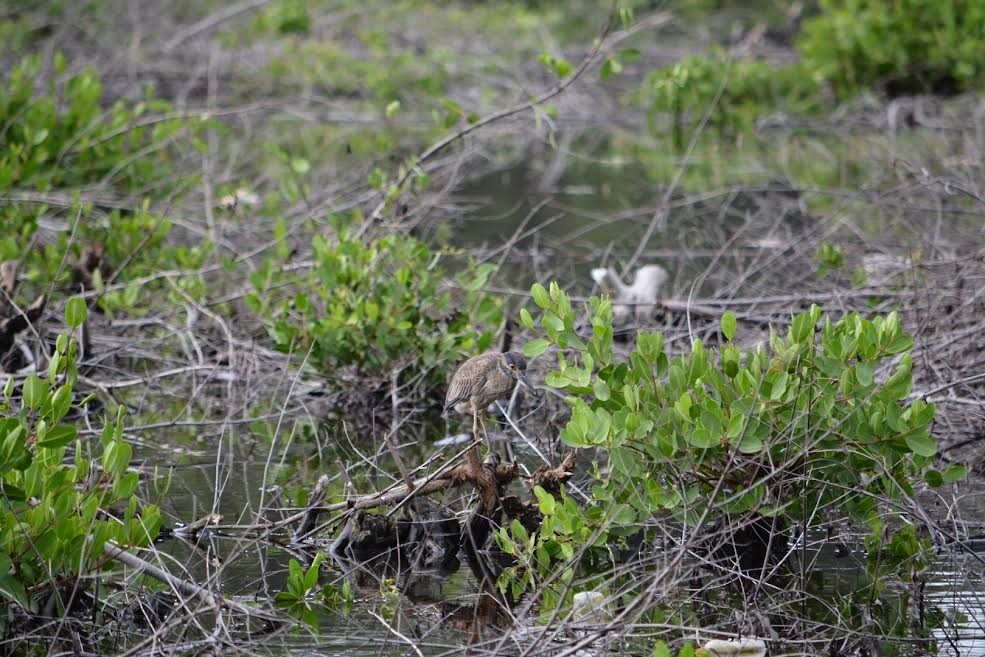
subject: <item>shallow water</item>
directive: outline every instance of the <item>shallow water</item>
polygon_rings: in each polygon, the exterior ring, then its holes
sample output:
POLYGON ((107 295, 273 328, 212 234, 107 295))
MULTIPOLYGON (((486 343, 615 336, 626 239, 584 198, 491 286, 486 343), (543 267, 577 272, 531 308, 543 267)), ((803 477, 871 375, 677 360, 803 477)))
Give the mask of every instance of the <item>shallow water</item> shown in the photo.
MULTIPOLYGON (((371 567, 358 571, 327 558, 320 581, 340 587, 345 578, 352 584, 356 602, 350 614, 318 614, 318 629, 299 624, 290 631, 262 638, 263 651, 279 655, 395 655, 418 654, 408 646, 407 639, 424 655, 454 654, 468 645, 497 646, 498 654, 511 654, 509 632, 526 628, 511 628, 509 618, 491 617, 475 608, 481 599, 477 580, 464 560, 447 572, 420 573, 407 580, 406 575, 371 567), (384 606, 385 577, 393 578, 401 592, 391 629, 379 619, 384 606)), ((217 451, 196 456, 196 464, 176 466, 171 487, 161 506, 174 517, 189 522, 213 510, 213 490, 221 490, 214 510, 223 515, 222 525, 242 525, 254 523, 262 502, 269 507, 277 505, 277 487, 269 485, 277 471, 277 454, 268 464, 267 455, 257 448, 251 455, 217 451), (269 482, 264 492, 264 471, 269 482)), ((268 600, 285 587, 288 560, 306 556, 288 549, 289 531, 273 535, 269 541, 257 542, 249 532, 219 527, 195 548, 177 539, 164 541, 157 547, 172 557, 171 571, 183 570, 188 578, 201 582, 215 575, 218 591, 244 601, 268 600)), ((936 631, 941 653, 973 657, 985 654, 985 591, 983 555, 942 554, 927 574, 926 603, 958 621, 948 632, 936 631)), ((807 555, 818 576, 812 579, 815 594, 833 599, 854 592, 864 574, 864 554, 857 551, 847 556, 835 551, 836 543, 818 535, 809 538, 807 555)), ((405 441, 406 460, 425 459, 434 452, 429 440, 405 441)), ((965 521, 985 523, 985 516, 979 508, 963 512, 965 521)), ((538 459, 521 446, 514 446, 528 467, 535 467, 538 459)), ((274 510, 261 516, 272 521, 281 516, 274 510)), ((445 454, 452 454, 459 446, 448 445, 445 454)), ((369 452, 371 445, 360 445, 369 452)), ((324 461, 335 461, 329 454, 324 461)))

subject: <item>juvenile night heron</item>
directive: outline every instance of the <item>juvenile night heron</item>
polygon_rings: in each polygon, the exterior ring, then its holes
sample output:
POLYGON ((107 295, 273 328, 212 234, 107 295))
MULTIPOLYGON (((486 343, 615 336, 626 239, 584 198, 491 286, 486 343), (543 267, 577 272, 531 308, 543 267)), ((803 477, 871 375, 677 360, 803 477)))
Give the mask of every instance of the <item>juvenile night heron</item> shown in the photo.
MULTIPOLYGON (((462 364, 453 376, 446 395, 444 412, 452 409, 459 413, 471 413, 473 417, 473 436, 477 437, 478 426, 481 420, 481 415, 490 403, 510 393, 518 382, 523 384, 537 397, 536 392, 525 375, 526 362, 522 355, 512 352, 504 353, 489 353, 471 358, 462 364)), ((485 427, 483 422, 483 430, 485 434, 485 427)))

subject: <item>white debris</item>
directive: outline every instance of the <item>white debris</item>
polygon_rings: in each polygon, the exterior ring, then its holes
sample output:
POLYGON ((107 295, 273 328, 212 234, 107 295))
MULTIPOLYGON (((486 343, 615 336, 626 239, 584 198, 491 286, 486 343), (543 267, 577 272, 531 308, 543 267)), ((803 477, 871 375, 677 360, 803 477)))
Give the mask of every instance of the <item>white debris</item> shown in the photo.
POLYGON ((613 317, 616 324, 625 323, 634 317, 638 321, 652 317, 661 288, 668 278, 667 270, 658 265, 645 265, 637 270, 632 285, 626 285, 612 267, 591 269, 591 275, 596 284, 613 295, 613 317))
POLYGON ((598 623, 603 621, 609 616, 605 608, 606 602, 606 596, 598 591, 592 590, 590 591, 581 591, 574 594, 572 600, 572 611, 571 620, 574 622, 591 622, 598 623))
POLYGON ((757 638, 740 638, 736 640, 713 639, 706 641, 702 648, 710 653, 714 657, 765 657, 766 653, 766 642, 757 638))

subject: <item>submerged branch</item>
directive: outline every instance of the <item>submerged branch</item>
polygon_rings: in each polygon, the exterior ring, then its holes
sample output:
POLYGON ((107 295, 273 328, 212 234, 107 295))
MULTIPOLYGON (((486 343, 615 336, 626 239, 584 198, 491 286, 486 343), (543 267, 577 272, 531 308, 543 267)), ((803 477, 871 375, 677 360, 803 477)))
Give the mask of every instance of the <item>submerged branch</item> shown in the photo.
POLYGON ((198 599, 212 607, 217 611, 224 607, 238 613, 274 622, 283 622, 283 618, 269 611, 251 607, 217 596, 206 588, 196 583, 179 578, 159 567, 135 555, 128 552, 123 548, 111 542, 107 542, 103 550, 105 555, 116 560, 125 565, 139 570, 152 577, 172 587, 175 591, 198 599))

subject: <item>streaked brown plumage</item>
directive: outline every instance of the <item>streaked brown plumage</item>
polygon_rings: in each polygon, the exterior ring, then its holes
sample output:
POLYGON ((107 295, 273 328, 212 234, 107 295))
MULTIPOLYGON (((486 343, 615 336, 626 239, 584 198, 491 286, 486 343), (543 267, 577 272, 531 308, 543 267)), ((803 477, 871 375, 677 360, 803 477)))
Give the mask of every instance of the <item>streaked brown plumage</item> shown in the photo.
POLYGON ((526 362, 522 355, 512 352, 505 353, 487 353, 469 359, 460 366, 453 376, 446 395, 445 412, 452 409, 460 413, 470 413, 473 417, 473 436, 477 436, 478 426, 482 414, 488 405, 511 392, 518 381, 536 394, 525 374, 526 362))

